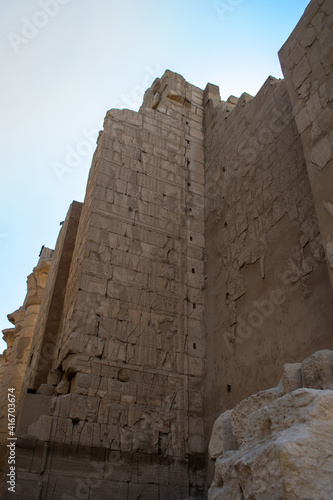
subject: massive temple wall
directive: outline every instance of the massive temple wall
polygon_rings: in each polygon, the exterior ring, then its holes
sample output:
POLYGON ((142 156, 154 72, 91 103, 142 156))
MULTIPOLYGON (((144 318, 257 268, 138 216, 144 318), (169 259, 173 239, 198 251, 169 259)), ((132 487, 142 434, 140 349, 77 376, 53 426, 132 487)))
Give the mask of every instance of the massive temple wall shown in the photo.
MULTIPOLYGON (((16 450, 17 484, 16 493, 6 492, 4 498, 40 500, 156 499, 165 500, 203 499, 212 475, 211 465, 207 467, 207 445, 215 418, 250 395, 278 384, 282 364, 298 362, 320 349, 333 349, 332 274, 333 201, 330 177, 332 158, 332 2, 312 0, 297 28, 279 53, 286 81, 269 77, 255 98, 247 94, 221 101, 218 87, 209 83, 204 91, 186 82, 182 76, 168 71, 147 90, 140 111, 110 110, 98 139, 83 204, 73 202, 61 229, 51 264, 46 248, 34 273, 37 283, 37 296, 30 286, 24 307, 11 316, 16 328, 3 331, 9 348, 2 358, 1 373, 4 398, 12 374, 19 370, 18 391, 22 388, 17 411, 18 422, 16 450)), ((6 415, 2 414, 2 430, 5 437, 6 415)), ((4 439, 1 459, 5 458, 4 439)))
MULTIPOLYGON (((26 385, 31 390, 26 394, 19 431, 29 435, 17 443, 20 467, 26 471, 18 481, 18 494, 41 491, 45 498, 60 498, 66 493, 75 497, 78 484, 88 472, 94 473, 91 456, 95 457, 102 477, 109 479, 97 487, 89 486, 91 498, 113 493, 113 498, 183 498, 202 495, 205 487, 205 446, 203 424, 203 385, 205 348, 203 320, 204 304, 204 210, 203 91, 189 84, 179 75, 167 71, 146 94, 144 104, 139 112, 112 110, 106 115, 104 131, 99 138, 75 240, 61 318, 59 322, 50 374, 40 367, 41 355, 34 370, 28 369, 26 385), (33 405, 46 405, 49 397, 49 412, 38 419, 31 409, 33 405), (49 444, 43 473, 33 465, 46 454, 44 444, 49 444), (23 451, 28 446, 37 448, 34 457, 23 451), (26 425, 36 419, 34 425, 26 425)), ((42 314, 35 338, 50 337, 42 314)), ((64 238, 59 238, 54 256, 61 255, 64 238)))
POLYGON ((319 1, 310 3, 299 23, 279 53, 280 59, 302 144, 319 226, 326 254, 330 279, 333 285, 333 202, 332 195, 333 173, 333 134, 332 130, 333 116, 333 74, 332 70, 333 62, 333 4, 331 0, 319 1))
POLYGON ((332 129, 333 119, 332 102, 333 4, 329 1, 313 1, 279 54, 286 81, 269 78, 254 99, 245 93, 238 101, 233 97, 226 103, 220 102, 218 88, 209 85, 206 90, 205 127, 207 293, 207 375, 205 381, 207 428, 208 433, 219 409, 227 410, 249 395, 278 383, 280 364, 302 360, 317 349, 333 347, 332 287, 332 239, 333 235, 332 160, 332 129))
POLYGON ((242 399, 260 389, 271 387, 277 383, 281 364, 301 359, 323 346, 333 347, 333 318, 331 311, 333 295, 327 271, 327 266, 302 148, 293 116, 285 82, 269 78, 255 98, 243 95, 235 105, 209 99, 205 109, 206 179, 207 201, 206 210, 207 292, 207 347, 206 406, 209 428, 215 411, 232 407, 242 399))
MULTIPOLYGON (((62 223, 62 227, 58 237, 57 246, 53 256, 45 291, 42 298, 40 310, 31 347, 24 379, 23 392, 26 393, 28 389, 36 391, 47 380, 47 376, 52 366, 62 312, 68 278, 81 210, 81 204, 77 202, 73 202, 68 212, 66 219, 62 223)), ((22 394, 21 400, 24 399, 24 394, 22 394)))

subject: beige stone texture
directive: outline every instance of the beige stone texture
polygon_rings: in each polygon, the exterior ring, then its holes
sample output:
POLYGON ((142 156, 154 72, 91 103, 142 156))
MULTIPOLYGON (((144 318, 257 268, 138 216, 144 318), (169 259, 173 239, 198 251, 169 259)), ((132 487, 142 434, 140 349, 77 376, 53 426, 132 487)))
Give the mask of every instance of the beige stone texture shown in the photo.
POLYGON ((215 459, 222 455, 230 450, 234 450, 238 449, 238 444, 233 432, 231 417, 231 410, 228 410, 219 416, 215 422, 213 428, 208 449, 210 459, 215 459))
MULTIPOLYGON (((281 380, 283 388, 284 394, 286 394, 295 390, 302 387, 302 367, 301 363, 286 363, 282 369, 282 378, 281 380)), ((309 387, 311 386, 306 386, 309 387)))
MULTIPOLYGON (((315 484, 315 471, 301 454, 308 445, 312 463, 320 459, 319 448, 310 432, 320 439, 332 432, 327 417, 331 403, 333 331, 331 274, 333 265, 332 193, 331 189, 332 119, 332 1, 312 0, 297 28, 279 53, 286 81, 269 77, 255 97, 245 93, 222 102, 218 86, 209 83, 203 92, 169 69, 148 88, 139 112, 113 109, 107 112, 92 163, 83 204, 73 201, 60 232, 51 264, 39 264, 28 281, 26 304, 11 316, 15 328, 3 331, 9 348, 1 357, 0 377, 5 391, 16 369, 19 373, 17 464, 17 496, 47 500, 87 498, 203 500, 213 476, 214 462, 207 463, 207 454, 216 459, 216 479, 210 495, 217 498, 289 498, 327 498, 329 459, 315 484), (304 483, 307 474, 312 485, 306 497, 304 483), (294 470, 301 479, 299 485, 292 474, 294 470)), ((323 449, 329 452, 331 443, 326 439, 323 449)))
POLYGON ((333 181, 333 134, 332 130, 333 116, 332 104, 333 100, 333 82, 332 77, 333 57, 333 31, 332 27, 333 13, 333 3, 329 0, 311 2, 293 32, 279 52, 280 59, 298 130, 301 137, 318 223, 320 228, 321 238, 327 258, 329 276, 333 286, 332 248, 333 224, 332 215, 326 207, 333 202, 331 185, 333 181), (293 54, 300 54, 296 59, 293 54))
POLYGON ((248 428, 249 417, 258 410, 274 401, 283 395, 282 387, 277 387, 272 389, 263 391, 249 397, 239 403, 231 412, 232 430, 239 447, 243 444, 246 435, 250 432, 248 428))
MULTIPOLYGON (((210 436, 214 421, 220 413, 234 407, 242 400, 250 395, 278 385, 281 364, 300 362, 316 350, 333 347, 332 287, 330 281, 325 253, 326 242, 320 226, 302 142, 295 120, 288 82, 269 77, 256 96, 243 95, 231 109, 221 101, 216 90, 208 86, 204 98, 206 225, 206 290, 207 370, 205 380, 206 435, 210 436)), ((325 215, 332 220, 323 202, 331 202, 328 196, 320 202, 325 215)), ((331 181, 325 182, 325 189, 330 190, 331 181)), ((325 86, 323 90, 326 98, 329 91, 325 86)), ((301 71, 307 72, 305 64, 301 71)), ((319 191, 323 188, 320 180, 319 191)))
POLYGON ((7 317, 14 327, 3 331, 3 337, 7 344, 7 348, 4 352, 1 357, 0 378, 1 376, 0 397, 2 403, 0 413, 0 460, 1 470, 4 470, 4 463, 7 451, 8 425, 8 389, 14 389, 11 393, 15 394, 15 416, 17 419, 19 414, 17 405, 22 391, 22 386, 28 360, 29 350, 33 337, 35 325, 37 320, 52 259, 53 251, 47 248, 43 247, 40 254, 38 263, 31 274, 27 277, 27 292, 23 306, 7 317))
POLYGON ((332 498, 333 485, 332 474, 332 427, 333 391, 319 391, 311 389, 298 389, 253 413, 249 422, 249 432, 243 446, 238 451, 230 452, 217 460, 215 478, 208 495, 208 500, 240 500, 244 498, 253 498, 257 500, 280 499, 328 500, 332 498))
MULTIPOLYGON (((49 455, 54 456, 52 446, 56 444, 76 449, 78 454, 86 448, 123 453, 126 475, 110 477, 110 488, 117 488, 123 480, 127 490, 130 477, 134 495, 139 495, 143 484, 145 490, 163 491, 167 497, 173 490, 183 498, 193 495, 199 498, 205 490, 205 451, 202 378, 205 370, 204 295, 204 206, 203 91, 187 83, 180 75, 167 71, 146 93, 143 105, 138 113, 128 110, 112 110, 107 113, 89 176, 85 200, 81 212, 75 205, 69 213, 57 243, 46 302, 42 307, 30 355, 32 362, 26 373, 25 386, 37 392, 35 398, 50 397, 52 404, 48 415, 43 414, 30 425, 18 445, 20 451, 32 440, 50 442, 49 455), (63 279, 62 295, 59 301, 49 300, 60 279, 63 279), (47 366, 42 367, 38 358, 44 347, 52 344, 47 357, 47 366), (139 475, 127 474, 134 464, 142 470, 139 475), (57 320, 54 329, 47 327, 51 317, 57 320), (167 471, 177 467, 175 477, 167 471), (154 101, 154 94, 159 94, 158 102, 154 101)), ((44 476, 48 490, 66 462, 59 456, 59 470, 48 460, 44 476)), ((22 422, 28 418, 28 396, 22 399, 22 422)), ((30 468, 30 481, 37 479, 30 468)), ((93 493, 102 495, 102 490, 93 493)))
MULTIPOLYGON (((271 401, 268 397, 265 402, 261 393, 246 399, 232 411, 232 430, 238 438, 239 448, 233 451, 225 449, 217 458, 215 464, 215 477, 208 493, 208 500, 241 500, 245 498, 253 498, 257 500, 280 499, 328 500, 332 498, 333 485, 332 470, 333 443, 332 432, 333 390, 323 388, 323 378, 317 375, 322 370, 326 374, 333 369, 333 351, 318 351, 302 362, 302 373, 310 373, 303 380, 303 387, 294 390, 271 401), (252 404, 257 399, 264 404, 252 404)), ((216 449, 220 445, 220 436, 213 431, 209 448, 216 449)), ((290 373, 293 365, 285 366, 282 371, 290 373)), ((222 417, 230 412, 226 412, 216 422, 218 426, 222 417)), ((277 395, 276 389, 271 390, 277 395)), ((299 369, 298 363, 294 368, 299 369)))
POLYGON ((323 350, 317 352, 303 361, 301 366, 303 386, 316 389, 328 389, 333 390, 333 351, 327 350, 323 350))

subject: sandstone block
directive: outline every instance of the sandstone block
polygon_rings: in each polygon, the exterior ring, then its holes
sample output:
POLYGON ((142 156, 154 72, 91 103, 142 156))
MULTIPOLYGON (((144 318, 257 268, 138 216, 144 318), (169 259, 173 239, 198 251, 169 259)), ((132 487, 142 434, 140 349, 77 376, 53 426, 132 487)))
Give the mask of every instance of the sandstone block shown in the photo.
POLYGON ((247 436, 239 450, 231 452, 216 460, 216 469, 214 481, 209 491, 208 500, 224 500, 250 498, 258 500, 294 500, 295 498, 305 500, 330 500, 332 496, 333 483, 331 471, 333 464, 333 444, 332 440, 333 424, 332 416, 333 406, 333 391, 327 390, 299 389, 259 409, 250 416, 247 436))
POLYGON ((37 391, 37 394, 45 396, 53 396, 55 392, 55 389, 53 385, 47 384, 42 384, 37 391))
POLYGON ((303 382, 303 387, 318 389, 333 389, 333 351, 327 350, 323 350, 315 353, 303 361, 301 365, 303 382))
POLYGON ((52 369, 49 373, 47 379, 47 384, 53 385, 57 385, 60 381, 62 376, 62 371, 59 369, 52 369))
POLYGON ((278 387, 260 392, 258 394, 252 395, 239 403, 231 412, 231 418, 233 433, 237 441, 239 446, 241 446, 247 431, 248 419, 250 415, 262 407, 274 401, 283 394, 282 388, 278 387))
POLYGON ((306 58, 306 56, 304 56, 299 63, 295 68, 293 74, 293 82, 295 86, 296 89, 301 86, 305 79, 311 72, 311 68, 306 58))
POLYGON ((233 433, 231 419, 231 410, 228 410, 219 416, 215 422, 213 428, 208 450, 211 459, 215 459, 219 457, 229 450, 237 450, 238 444, 233 433))
POLYGON ((42 441, 48 441, 50 438, 51 431, 54 420, 51 416, 45 415, 43 415, 39 417, 39 418, 36 422, 28 426, 28 435, 42 441))
POLYGON ((329 138, 324 137, 313 147, 311 157, 312 162, 317 166, 319 170, 322 170, 327 164, 332 157, 332 147, 329 138))
POLYGON ((284 395, 295 390, 302 387, 302 378, 301 363, 296 363, 292 364, 288 363, 283 365, 282 372, 282 381, 284 395))
POLYGON ((59 395, 64 395, 68 393, 69 392, 70 382, 65 378, 63 378, 58 384, 55 389, 55 393, 59 395))

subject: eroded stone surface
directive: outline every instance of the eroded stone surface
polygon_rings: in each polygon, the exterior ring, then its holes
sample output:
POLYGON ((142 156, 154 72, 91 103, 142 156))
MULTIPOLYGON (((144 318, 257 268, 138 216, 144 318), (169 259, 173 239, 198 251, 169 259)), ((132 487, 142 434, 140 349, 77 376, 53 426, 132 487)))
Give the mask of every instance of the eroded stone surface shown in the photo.
POLYGON ((283 387, 284 395, 295 390, 302 387, 302 367, 301 363, 288 363, 283 365, 282 372, 282 380, 281 380, 283 387))
POLYGON ((332 74, 333 62, 332 58, 333 38, 332 31, 333 5, 330 0, 324 1, 312 1, 292 34, 279 52, 281 64, 303 146, 304 154, 307 166, 313 198, 317 209, 317 216, 321 234, 325 247, 329 268, 329 276, 333 284, 332 249, 331 241, 333 232, 331 193, 333 157, 333 148, 332 125, 333 121, 332 102, 332 74), (301 58, 292 57, 296 53, 302 54, 301 58))
MULTIPOLYGON (((210 446, 211 456, 218 457, 215 495, 220 495, 224 476, 224 496, 237 498, 265 491, 265 469, 270 470, 278 492, 288 487, 279 477, 284 462, 293 464, 294 440, 288 433, 291 448, 283 440, 277 461, 278 429, 287 434, 276 405, 281 399, 294 434, 300 438, 300 423, 319 411, 312 392, 297 392, 304 380, 315 389, 331 388, 331 376, 320 356, 294 365, 317 349, 333 348, 332 290, 329 278, 332 254, 331 137, 332 112, 331 69, 331 2, 313 0, 289 41, 281 51, 286 81, 269 77, 254 98, 247 93, 221 102, 218 86, 209 83, 204 92, 169 70, 148 89, 139 112, 112 109, 107 113, 92 164, 84 204, 73 202, 60 232, 48 278, 34 274, 28 280, 29 288, 24 310, 18 310, 11 316, 16 328, 3 332, 9 344, 1 368, 3 374, 15 356, 25 371, 18 411, 27 422, 16 446, 20 472, 18 494, 32 497, 41 491, 46 500, 78 495, 76 487, 98 468, 103 480, 86 495, 91 500, 103 497, 176 499, 204 497, 208 436, 218 413, 233 407, 218 420, 210 446), (32 342, 18 331, 28 309, 27 322, 32 333, 38 315, 32 342), (47 402, 41 414, 32 410, 36 402, 47 402), (280 387, 267 390, 277 384, 281 365, 285 363, 280 387), (311 413, 299 413, 297 400, 311 413)), ((297 488, 291 481, 290 492, 298 496, 297 488)), ((309 443, 315 461, 317 450, 309 443)))
POLYGON ((323 350, 317 352, 302 362, 301 367, 302 372, 303 386, 316 389, 329 389, 333 390, 333 351, 327 350, 323 350))
POLYGON ((40 254, 38 263, 31 274, 27 277, 27 293, 23 306, 14 312, 8 315, 8 319, 15 327, 3 331, 4 339, 7 343, 7 348, 1 356, 0 376, 1 380, 0 393, 0 398, 3 402, 0 412, 0 463, 3 469, 3 462, 5 459, 8 434, 8 408, 6 402, 7 400, 8 388, 14 389, 16 406, 15 407, 15 415, 17 419, 19 415, 19 409, 17 405, 19 399, 24 378, 29 354, 29 350, 33 337, 35 325, 37 320, 46 283, 53 255, 53 251, 43 246, 40 254))
POLYGON ((328 500, 332 497, 333 485, 332 473, 333 461, 333 443, 332 439, 333 427, 332 419, 333 405, 333 391, 320 391, 308 389, 299 389, 254 412, 249 420, 249 431, 239 451, 230 452, 216 460, 215 478, 209 492, 208 499, 215 500, 253 498, 257 500, 280 499, 328 500))
POLYGON ((273 389, 260 392, 258 394, 252 395, 239 403, 231 412, 232 429, 239 446, 241 446, 248 431, 248 420, 251 414, 255 412, 262 407, 265 406, 280 397, 283 393, 282 388, 278 387, 273 389))
MULTIPOLYGON (((232 420, 233 432, 241 436, 239 449, 234 451, 221 450, 215 463, 215 476, 208 495, 209 500, 219 500, 253 498, 257 500, 280 499, 328 500, 332 498, 333 486, 332 470, 333 464, 333 391, 327 388, 331 383, 331 372, 333 368, 333 351, 326 350, 317 352, 299 364, 283 366, 283 379, 289 378, 284 386, 287 393, 270 402, 262 397, 262 393, 251 397, 240 403, 233 411, 242 418, 232 420), (302 379, 304 387, 291 390, 293 385, 298 385, 302 379), (303 378, 299 374, 301 366, 303 378), (264 402, 260 407, 258 401, 264 402), (253 403, 257 406, 255 410, 253 403)), ((216 426, 211 438, 210 449, 221 449, 220 436, 216 431, 222 420, 223 413, 216 422, 216 426)))
MULTIPOLYGON (((268 78, 255 97, 244 96, 234 104, 225 105, 209 86, 204 111, 205 152, 206 282, 207 371, 205 381, 205 402, 207 414, 207 434, 211 433, 215 419, 222 412, 234 407, 249 395, 276 385, 282 364, 299 362, 315 351, 325 348, 333 349, 332 297, 332 237, 333 233, 332 204, 332 160, 331 155, 332 135, 332 70, 330 50, 333 32, 331 28, 333 2, 313 0, 279 54, 286 80, 268 78)), ((286 392, 292 389, 291 381, 286 374, 286 392)))
POLYGON ((238 448, 238 444, 233 432, 231 417, 231 411, 227 411, 220 415, 220 417, 215 421, 208 449, 210 458, 215 459, 230 450, 234 450, 238 448))

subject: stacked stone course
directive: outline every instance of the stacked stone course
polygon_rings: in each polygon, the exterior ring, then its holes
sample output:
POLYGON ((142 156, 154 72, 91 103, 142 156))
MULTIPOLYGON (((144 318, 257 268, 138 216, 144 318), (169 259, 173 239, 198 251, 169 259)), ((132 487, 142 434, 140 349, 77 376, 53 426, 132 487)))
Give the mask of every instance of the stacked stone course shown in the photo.
MULTIPOLYGON (((15 316, 15 331, 3 331, 9 347, 0 371, 5 389, 23 351, 19 384, 22 388, 17 409, 17 492, 4 492, 4 498, 59 500, 82 498, 96 500, 107 498, 176 500, 203 499, 213 476, 213 464, 207 462, 208 443, 215 419, 223 412, 222 424, 225 440, 235 442, 229 431, 230 409, 249 396, 278 384, 281 364, 285 364, 285 384, 291 389, 301 387, 296 364, 318 349, 333 349, 332 283, 331 252, 333 201, 330 180, 332 143, 331 88, 332 2, 312 0, 305 14, 279 54, 286 80, 269 77, 255 98, 245 93, 222 102, 218 87, 209 83, 204 91, 186 82, 183 77, 168 70, 147 90, 140 111, 111 110, 107 113, 90 171, 84 204, 73 202, 63 224, 51 262, 51 251, 44 249, 37 269, 44 274, 28 335, 19 333, 22 311, 15 316)), ((267 404, 278 396, 266 391, 267 404)), ((7 415, 2 416, 4 444, 7 415)))
MULTIPOLYGON (((21 421, 27 421, 24 408, 32 398, 50 398, 49 411, 30 425, 22 424, 30 439, 52 443, 52 453, 59 465, 48 464, 42 478, 34 472, 31 458, 22 456, 21 467, 31 473, 21 477, 18 487, 23 491, 30 483, 47 497, 62 478, 60 463, 65 468, 67 458, 59 447, 65 445, 78 463, 71 470, 72 477, 81 476, 78 458, 86 448, 104 452, 103 459, 113 468, 125 469, 119 476, 112 474, 107 484, 93 490, 91 495, 103 494, 110 487, 119 488, 132 498, 144 493, 149 498, 158 491, 162 498, 200 496, 204 490, 205 449, 203 425, 203 388, 201 382, 204 375, 205 337, 203 322, 204 300, 204 240, 203 91, 187 83, 181 76, 167 71, 146 94, 143 106, 138 113, 128 110, 112 110, 108 112, 94 158, 75 238, 58 333, 55 337, 51 372, 43 378, 38 364, 30 372, 26 386, 37 391, 36 395, 25 395, 21 421), (150 104, 157 94, 159 103, 150 104)), ((42 326, 36 334, 35 351, 39 351, 48 334, 42 326)), ((50 304, 45 303, 45 314, 50 315, 50 304)), ((61 241, 57 243, 56 254, 60 254, 61 241)), ((104 467, 101 457, 98 465, 104 467)), ((70 494, 75 495, 74 485, 70 494)))
POLYGON ((297 26, 279 53, 280 58, 297 126, 302 142, 312 194, 315 202, 316 214, 326 255, 330 280, 333 285, 333 211, 332 198, 333 166, 333 134, 332 130, 333 116, 332 104, 333 100, 333 41, 332 37, 333 9, 331 0, 311 2, 297 26))

